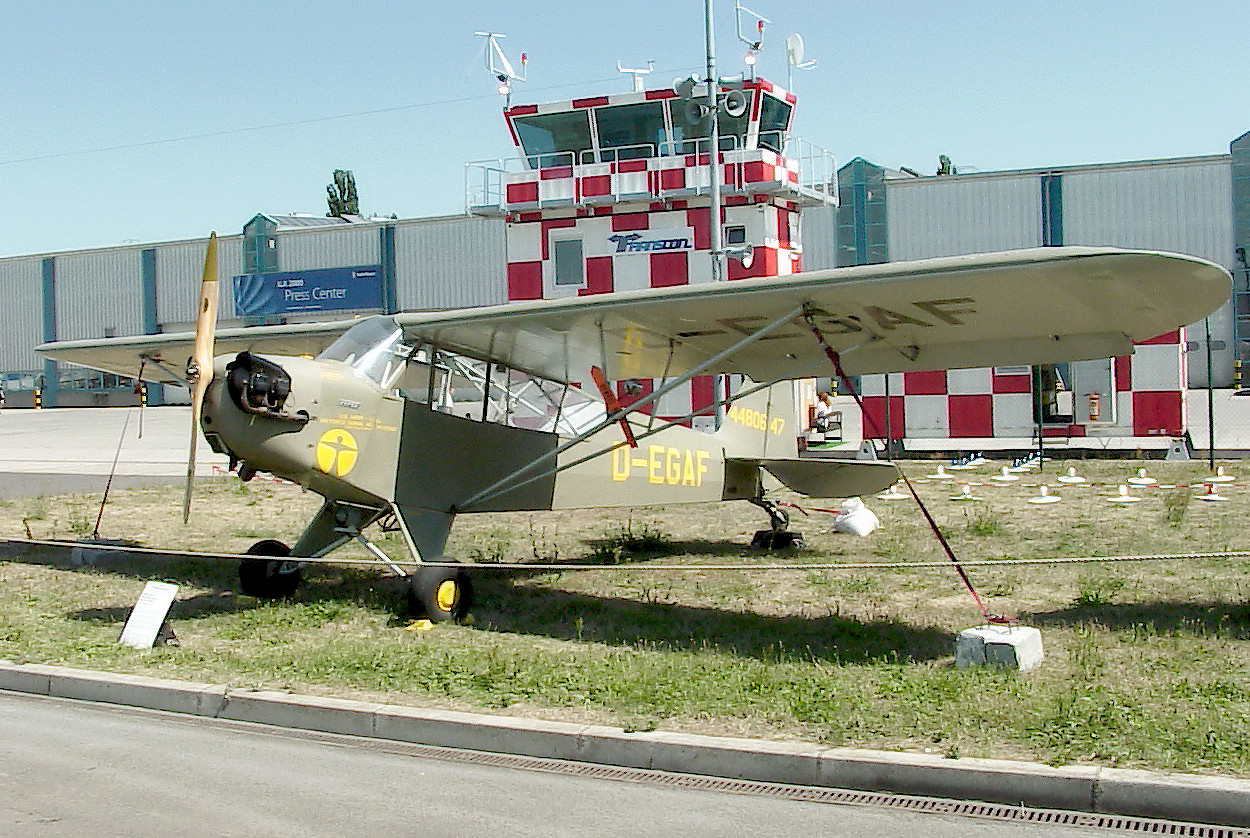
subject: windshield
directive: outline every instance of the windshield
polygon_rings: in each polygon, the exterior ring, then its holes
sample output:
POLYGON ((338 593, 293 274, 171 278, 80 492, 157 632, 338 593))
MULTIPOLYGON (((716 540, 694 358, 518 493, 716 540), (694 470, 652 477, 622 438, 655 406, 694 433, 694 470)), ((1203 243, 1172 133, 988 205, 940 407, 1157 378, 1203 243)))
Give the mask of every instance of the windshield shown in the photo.
POLYGON ((383 386, 387 386, 394 377, 393 373, 404 364, 410 348, 402 343, 403 331, 392 318, 379 315, 363 320, 350 328, 319 355, 317 359, 340 361, 350 366, 362 375, 383 386))

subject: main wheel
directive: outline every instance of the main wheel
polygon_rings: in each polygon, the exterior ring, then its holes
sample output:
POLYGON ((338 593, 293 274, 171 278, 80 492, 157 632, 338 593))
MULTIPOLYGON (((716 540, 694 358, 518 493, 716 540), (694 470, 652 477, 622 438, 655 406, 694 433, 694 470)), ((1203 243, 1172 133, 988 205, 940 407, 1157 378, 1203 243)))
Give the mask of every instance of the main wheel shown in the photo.
POLYGON ((781 531, 765 530, 760 530, 755 533, 751 546, 752 549, 767 550, 802 549, 806 546, 802 534, 786 530, 781 531))
MULTIPOLYGON (((302 572, 297 562, 271 559, 243 559, 239 568, 240 585, 245 594, 262 599, 274 600, 288 597, 294 594, 302 580, 302 572)), ((267 538, 251 546, 246 552, 250 555, 285 557, 290 555, 290 548, 280 541, 267 538)))
POLYGON ((464 568, 448 567, 423 567, 411 576, 407 595, 410 614, 415 618, 424 617, 434 622, 462 621, 472 606, 473 590, 468 572, 464 568))

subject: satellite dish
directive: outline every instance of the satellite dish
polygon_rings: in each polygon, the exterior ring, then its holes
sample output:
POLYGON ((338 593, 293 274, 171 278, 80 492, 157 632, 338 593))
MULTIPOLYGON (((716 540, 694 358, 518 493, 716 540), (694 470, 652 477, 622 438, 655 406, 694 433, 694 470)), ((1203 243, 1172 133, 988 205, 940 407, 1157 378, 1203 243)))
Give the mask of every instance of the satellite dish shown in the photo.
POLYGON ((747 112, 748 100, 745 94, 739 90, 732 90, 725 96, 723 106, 725 112, 729 117, 736 118, 743 116, 747 112))
POLYGON ((804 51, 804 47, 803 40, 798 33, 794 33, 787 36, 785 43, 787 57, 790 65, 796 67, 803 61, 804 51))

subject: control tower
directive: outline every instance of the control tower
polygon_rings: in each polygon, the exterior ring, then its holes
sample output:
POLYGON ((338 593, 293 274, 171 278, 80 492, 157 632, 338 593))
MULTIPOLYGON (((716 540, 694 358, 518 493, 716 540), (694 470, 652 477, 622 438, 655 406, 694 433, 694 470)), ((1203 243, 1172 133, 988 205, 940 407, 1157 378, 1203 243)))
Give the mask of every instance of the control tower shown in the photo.
MULTIPOLYGON (((706 83, 690 80, 671 88, 508 107, 503 112, 517 152, 515 157, 467 164, 466 207, 471 214, 503 216, 506 220, 507 283, 509 300, 548 299, 713 281, 711 129, 706 83)), ((836 169, 831 153, 790 135, 797 97, 762 78, 718 83, 717 145, 724 279, 786 275, 802 270, 799 212, 802 207, 837 203, 836 169)), ((726 384, 708 376, 663 399, 657 414, 679 416, 713 403, 726 384)), ((624 404, 651 391, 649 380, 618 385, 624 404)))

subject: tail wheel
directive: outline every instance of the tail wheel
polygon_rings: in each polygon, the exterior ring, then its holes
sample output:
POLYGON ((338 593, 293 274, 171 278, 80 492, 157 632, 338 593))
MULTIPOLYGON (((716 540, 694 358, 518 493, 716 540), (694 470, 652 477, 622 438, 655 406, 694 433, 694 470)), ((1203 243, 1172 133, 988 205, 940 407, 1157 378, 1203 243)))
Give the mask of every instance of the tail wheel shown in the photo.
POLYGON ((469 612, 473 599, 473 590, 469 574, 464 568, 446 567, 423 567, 412 575, 407 596, 410 614, 415 618, 426 618, 434 622, 461 621, 469 612))
MULTIPOLYGON (((297 562, 272 559, 243 559, 239 568, 240 586, 245 594, 262 599, 273 600, 286 598, 293 595, 302 581, 302 572, 297 562)), ((266 539, 253 544, 246 552, 250 555, 283 557, 290 556, 290 548, 281 541, 266 539)))

